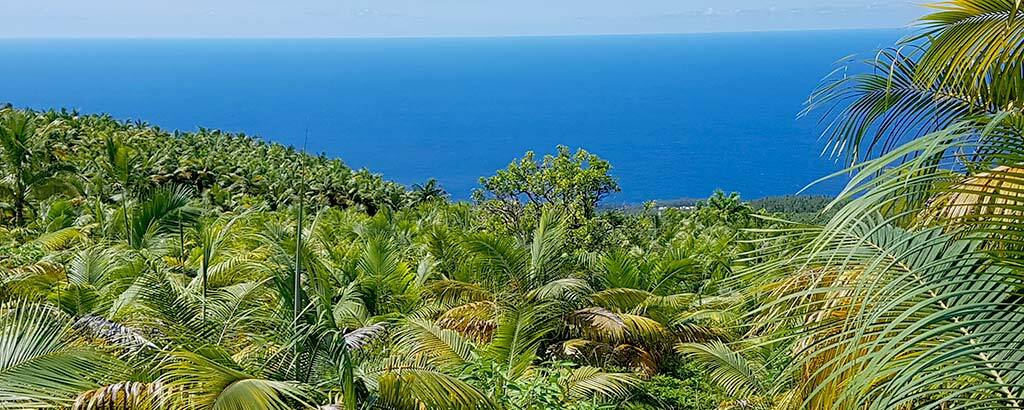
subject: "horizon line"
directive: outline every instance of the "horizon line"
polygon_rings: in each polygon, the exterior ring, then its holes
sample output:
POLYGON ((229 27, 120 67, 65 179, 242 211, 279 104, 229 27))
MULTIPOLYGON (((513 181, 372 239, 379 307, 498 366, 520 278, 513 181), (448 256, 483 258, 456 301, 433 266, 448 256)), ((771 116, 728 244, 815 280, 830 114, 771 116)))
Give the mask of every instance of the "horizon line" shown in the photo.
POLYGON ((467 35, 381 35, 358 36, 354 35, 324 36, 81 36, 77 37, 67 36, 6 36, 0 35, 0 41, 9 40, 344 40, 405 39, 487 39, 518 38, 555 38, 578 37, 621 37, 725 34, 790 33, 813 32, 868 31, 906 30, 913 29, 913 25, 870 27, 853 27, 790 29, 764 29, 709 31, 669 32, 611 33, 521 34, 467 35))

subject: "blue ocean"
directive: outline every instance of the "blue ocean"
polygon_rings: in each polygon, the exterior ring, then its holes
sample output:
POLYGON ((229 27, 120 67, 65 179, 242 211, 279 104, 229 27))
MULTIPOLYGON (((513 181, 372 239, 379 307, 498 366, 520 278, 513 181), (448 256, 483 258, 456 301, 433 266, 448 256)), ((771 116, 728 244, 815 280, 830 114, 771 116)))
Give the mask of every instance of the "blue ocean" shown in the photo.
MULTIPOLYGON (((89 113, 105 112, 122 119, 140 119, 167 129, 194 130, 200 127, 236 131, 299 147, 308 128, 308 150, 339 157, 352 167, 367 168, 408 185, 434 177, 457 199, 467 198, 481 176, 489 175, 529 150, 549 154, 558 144, 584 148, 609 160, 623 189, 611 202, 704 197, 716 189, 739 192, 746 198, 795 193, 815 179, 841 168, 834 160, 823 156, 818 121, 796 118, 808 96, 839 59, 855 52, 869 58, 875 49, 890 45, 904 34, 897 30, 619 36, 396 39, 210 40, 0 40, 0 101, 31 108, 66 107, 89 113)), ((841 180, 812 187, 808 193, 837 192, 841 180)))

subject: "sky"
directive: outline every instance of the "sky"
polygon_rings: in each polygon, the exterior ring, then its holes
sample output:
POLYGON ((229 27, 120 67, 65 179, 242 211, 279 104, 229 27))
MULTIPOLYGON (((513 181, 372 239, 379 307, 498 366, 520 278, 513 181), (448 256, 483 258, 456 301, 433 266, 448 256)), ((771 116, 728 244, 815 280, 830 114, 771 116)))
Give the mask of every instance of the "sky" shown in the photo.
POLYGON ((395 37, 626 34, 828 29, 903 27, 924 12, 919 0, 510 0, 48 0, 16 1, 0 0, 0 15, 5 17, 0 29, 0 38, 145 37, 194 38, 199 37, 395 37))

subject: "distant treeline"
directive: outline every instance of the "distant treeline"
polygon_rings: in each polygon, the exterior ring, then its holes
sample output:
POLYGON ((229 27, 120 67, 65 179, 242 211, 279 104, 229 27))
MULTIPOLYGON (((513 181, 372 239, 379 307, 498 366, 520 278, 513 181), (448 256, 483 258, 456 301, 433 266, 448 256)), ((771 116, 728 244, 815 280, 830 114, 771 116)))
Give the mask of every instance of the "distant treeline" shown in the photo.
POLYGON ((821 212, 835 197, 820 195, 807 196, 803 195, 785 195, 783 196, 771 196, 751 201, 751 206, 757 209, 762 209, 772 213, 792 214, 811 213, 821 212))
POLYGON ((13 121, 29 128, 25 133, 33 136, 26 141, 23 168, 46 180, 60 179, 64 189, 93 193, 106 198, 120 194, 122 186, 129 191, 140 192, 160 186, 175 185, 191 188, 211 205, 226 209, 264 205, 272 209, 288 204, 296 198, 296 188, 304 186, 306 203, 313 206, 358 207, 372 213, 381 208, 402 208, 415 202, 414 193, 365 169, 354 170, 340 160, 320 155, 311 155, 281 144, 269 142, 243 134, 202 128, 194 132, 167 131, 142 121, 119 121, 108 115, 84 115, 70 110, 51 110, 43 112, 23 112, 13 121))
MULTIPOLYGON (((829 219, 831 212, 823 212, 826 208, 835 198, 827 195, 783 195, 781 196, 770 196, 750 201, 745 201, 752 209, 762 211, 762 213, 778 215, 792 221, 806 223, 819 223, 829 219)), ((621 205, 615 206, 609 205, 602 209, 612 209, 627 212, 637 212, 649 206, 660 209, 684 209, 699 206, 705 199, 682 198, 673 200, 659 201, 653 201, 646 204, 636 205, 621 205)))
MULTIPOLYGON (((836 206, 825 213, 825 209, 836 199, 832 196, 818 195, 786 195, 784 196, 773 196, 751 201, 750 205, 755 209, 768 213, 781 215, 792 221, 806 223, 823 223, 829 220, 834 213, 834 209, 842 207, 836 206)), ((848 201, 841 201, 840 206, 848 201)))

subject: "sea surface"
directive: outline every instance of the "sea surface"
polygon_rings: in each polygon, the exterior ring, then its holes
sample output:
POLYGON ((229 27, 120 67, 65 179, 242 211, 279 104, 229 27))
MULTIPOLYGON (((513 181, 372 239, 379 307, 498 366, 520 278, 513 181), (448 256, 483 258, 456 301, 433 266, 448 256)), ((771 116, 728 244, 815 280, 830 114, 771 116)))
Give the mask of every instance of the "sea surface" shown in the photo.
MULTIPOLYGON (((241 132, 300 147, 308 128, 308 150, 339 157, 352 167, 365 167, 408 185, 436 177, 456 199, 467 199, 481 176, 489 175, 529 150, 549 154, 558 144, 584 148, 609 160, 623 190, 609 201, 637 203, 647 199, 703 198, 716 189, 739 192, 746 198, 795 193, 812 181, 840 168, 835 161, 821 155, 820 125, 814 119, 796 118, 807 97, 840 58, 857 52, 868 58, 875 49, 890 45, 905 33, 893 30, 618 36, 396 39, 153 40, 145 39, 0 40, 0 101, 31 108, 67 107, 90 113, 105 112, 122 119, 138 119, 169 129, 194 130, 201 126, 241 132)), ((810 193, 834 193, 842 181, 813 186, 810 193)))

